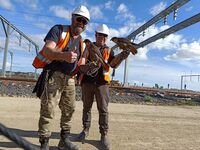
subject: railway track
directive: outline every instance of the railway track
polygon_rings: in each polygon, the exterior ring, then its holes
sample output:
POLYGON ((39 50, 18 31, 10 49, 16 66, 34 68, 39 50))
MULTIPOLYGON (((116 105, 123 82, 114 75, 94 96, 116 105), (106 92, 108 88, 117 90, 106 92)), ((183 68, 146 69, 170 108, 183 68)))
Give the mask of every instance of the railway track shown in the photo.
POLYGON ((185 97, 200 97, 200 92, 193 91, 187 90, 170 89, 159 89, 147 87, 136 87, 138 86, 129 87, 113 86, 110 87, 112 88, 122 90, 126 90, 128 92, 134 92, 143 93, 151 95, 153 95, 157 94, 161 96, 164 95, 164 96, 168 96, 185 97))
MULTIPOLYGON (((160 94, 162 97, 162 95, 169 96, 186 97, 200 97, 200 92, 188 90, 169 89, 161 89, 146 87, 140 87, 136 86, 128 87, 116 86, 112 86, 109 88, 113 89, 129 93, 143 93, 151 95, 160 94)), ((35 84, 36 82, 36 80, 35 79, 21 78, 16 78, 0 77, 0 82, 5 83, 3 84, 14 83, 19 83, 17 82, 23 83, 23 82, 35 84)))

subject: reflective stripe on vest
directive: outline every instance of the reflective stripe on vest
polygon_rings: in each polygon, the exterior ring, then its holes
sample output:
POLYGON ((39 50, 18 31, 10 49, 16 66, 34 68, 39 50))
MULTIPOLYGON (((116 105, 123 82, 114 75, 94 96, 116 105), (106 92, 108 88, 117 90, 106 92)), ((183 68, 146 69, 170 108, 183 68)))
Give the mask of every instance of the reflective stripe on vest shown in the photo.
MULTIPOLYGON (((34 59, 32 64, 36 69, 40 68, 44 68, 46 65, 51 63, 53 61, 48 59, 44 56, 44 50, 46 49, 42 49, 37 55, 34 59)), ((63 50, 68 43, 70 38, 70 31, 69 33, 70 28, 67 26, 62 26, 63 30, 63 31, 59 40, 56 46, 58 48, 63 50)))

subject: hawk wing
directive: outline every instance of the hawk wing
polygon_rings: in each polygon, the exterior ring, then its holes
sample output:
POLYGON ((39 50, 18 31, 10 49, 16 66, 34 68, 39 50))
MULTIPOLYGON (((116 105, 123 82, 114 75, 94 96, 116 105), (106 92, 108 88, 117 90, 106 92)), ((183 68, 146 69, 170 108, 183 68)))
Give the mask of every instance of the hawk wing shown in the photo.
POLYGON ((86 45, 90 50, 90 55, 92 60, 90 61, 99 62, 100 60, 100 62, 106 70, 107 68, 108 70, 108 65, 105 61, 99 49, 95 44, 90 41, 91 40, 86 39, 86 40, 83 41, 87 44, 86 45))
POLYGON ((99 48, 88 39, 85 39, 84 41, 86 44, 86 48, 87 46, 88 50, 90 50, 89 54, 90 53, 91 62, 92 61, 96 62, 99 61, 99 59, 103 59, 102 55, 99 50, 99 48))

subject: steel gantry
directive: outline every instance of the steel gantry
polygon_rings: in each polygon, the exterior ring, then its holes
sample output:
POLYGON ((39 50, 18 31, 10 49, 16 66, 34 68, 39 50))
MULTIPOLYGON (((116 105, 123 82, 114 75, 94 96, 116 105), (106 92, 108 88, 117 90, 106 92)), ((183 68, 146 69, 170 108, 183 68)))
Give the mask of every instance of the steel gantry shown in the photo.
POLYGON ((21 31, 18 29, 6 19, 1 15, 0 16, 0 17, 4 31, 6 36, 5 47, 3 48, 4 50, 4 56, 2 68, 2 72, 1 74, 4 78, 6 75, 6 69, 7 55, 9 51, 8 51, 10 36, 11 35, 13 31, 15 31, 19 34, 20 38, 19 41, 21 45, 21 41, 22 37, 28 41, 29 43, 29 49, 32 44, 35 48, 37 54, 39 47, 39 46, 27 36, 21 31), (7 29, 6 27, 7 24, 7 29), (12 32, 11 30, 12 28, 12 32))
MULTIPOLYGON (((191 75, 181 75, 181 91, 183 88, 183 79, 189 77, 191 81, 191 77, 197 77, 198 79, 198 83, 200 80, 200 75, 195 75, 189 74, 191 75)), ((186 90, 186 82, 184 85, 184 89, 186 90)))
MULTIPOLYGON (((174 20, 176 20, 176 15, 178 8, 179 8, 191 0, 178 0, 164 10, 162 11, 147 22, 129 35, 126 38, 132 41, 134 40, 136 36, 142 32, 143 32, 149 27, 154 24, 156 24, 159 20, 164 19, 166 22, 166 17, 172 12, 174 12, 174 20)), ((200 13, 198 13, 190 18, 183 21, 161 32, 143 41, 138 44, 139 45, 138 48, 143 47, 157 40, 165 37, 180 30, 196 23, 200 21, 200 13)), ((128 76, 127 65, 128 59, 125 60, 124 78, 123 85, 126 86, 128 85, 128 76)), ((115 45, 110 49, 113 50, 117 48, 118 48, 117 45, 115 45)))

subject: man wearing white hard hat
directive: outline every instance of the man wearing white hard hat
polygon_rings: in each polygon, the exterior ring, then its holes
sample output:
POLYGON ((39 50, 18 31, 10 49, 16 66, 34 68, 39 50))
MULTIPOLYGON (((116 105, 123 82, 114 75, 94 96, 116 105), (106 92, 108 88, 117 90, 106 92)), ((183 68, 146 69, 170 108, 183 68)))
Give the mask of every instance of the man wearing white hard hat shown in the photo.
POLYGON ((49 150, 49 141, 51 134, 51 128, 56 106, 59 105, 61 112, 60 126, 61 130, 60 135, 60 140, 58 146, 59 149, 78 150, 79 148, 71 142, 69 138, 71 126, 71 119, 75 109, 75 81, 74 76, 76 73, 75 71, 78 66, 85 63, 84 47, 84 43, 82 42, 82 38, 80 34, 84 31, 87 25, 90 20, 90 15, 88 9, 84 6, 78 6, 72 13, 71 25, 57 25, 53 26, 44 39, 45 43, 44 47, 36 57, 33 62, 33 66, 37 68, 43 68, 43 71, 40 76, 34 91, 41 100, 40 116, 39 121, 39 142, 41 143, 40 150, 49 150))
MULTIPOLYGON (((112 65, 113 63, 119 56, 114 56, 114 52, 110 50, 108 46, 106 44, 108 37, 110 33, 109 28, 104 24, 97 26, 95 33, 96 42, 92 43, 97 46, 104 60, 108 65, 108 67, 105 67, 101 64, 98 65, 100 66, 97 72, 89 75, 87 74, 84 75, 81 82, 82 93, 83 109, 82 121, 83 127, 83 131, 78 135, 77 140, 82 141, 83 144, 85 139, 89 134, 89 129, 91 126, 91 110, 94 99, 95 95, 98 110, 99 114, 99 131, 101 135, 100 140, 100 144, 101 142, 102 149, 109 150, 110 148, 110 143, 108 137, 108 112, 109 94, 110 72, 110 67, 115 68, 122 62, 116 63, 115 64, 117 65, 112 65)), ((87 50, 89 51, 88 61, 86 62, 90 62, 92 61, 91 54, 92 48, 91 48, 87 50)), ((122 51, 122 55, 120 52, 120 57, 123 55, 124 59, 128 57, 129 53, 125 54, 122 51)))

